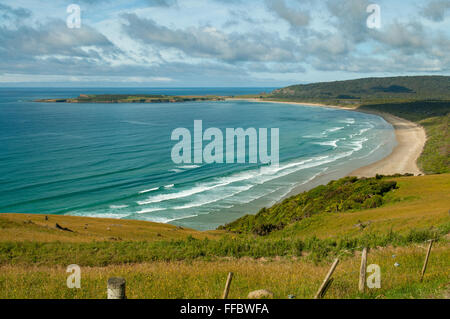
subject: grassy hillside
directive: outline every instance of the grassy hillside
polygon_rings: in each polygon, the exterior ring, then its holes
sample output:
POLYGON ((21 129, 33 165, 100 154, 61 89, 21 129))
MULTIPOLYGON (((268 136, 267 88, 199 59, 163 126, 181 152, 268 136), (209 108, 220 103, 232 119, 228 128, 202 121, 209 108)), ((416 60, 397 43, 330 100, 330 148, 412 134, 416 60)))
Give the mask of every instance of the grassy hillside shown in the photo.
MULTIPOLYGON (((335 275, 335 281, 327 296, 331 298, 389 298, 438 297, 447 292, 450 258, 448 236, 450 225, 448 210, 450 206, 450 174, 414 177, 394 177, 377 180, 355 181, 347 186, 354 191, 359 187, 367 194, 372 195, 386 186, 381 205, 370 209, 361 206, 342 211, 321 211, 288 224, 282 230, 276 230, 265 236, 228 233, 221 231, 201 232, 148 222, 61 216, 50 215, 47 221, 44 215, 0 214, 0 298, 104 298, 107 277, 119 275, 126 278, 129 298, 219 298, 228 270, 236 273, 229 297, 244 299, 249 291, 263 288, 272 290, 277 298, 286 298, 289 293, 301 298, 312 298, 334 257, 339 257, 341 262, 335 275), (378 263, 382 269, 382 288, 368 291, 363 294, 357 293, 357 280, 359 265, 359 252, 363 246, 372 247, 369 256, 369 263, 378 263), (82 289, 72 290, 65 287, 66 266, 74 263, 82 266, 82 289), (436 238, 425 282, 419 282, 419 275, 425 251, 426 239, 436 238), (56 228, 57 224, 72 231, 56 228), (397 261, 400 267, 392 266, 397 261)), ((339 193, 327 192, 330 202, 341 200, 339 193)), ((350 180, 344 179, 332 184, 344 186, 350 180)))
POLYGON ((274 91, 269 97, 277 99, 288 99, 308 101, 327 101, 333 103, 366 103, 375 100, 450 100, 450 77, 446 76, 411 76, 409 77, 400 77, 368 78, 343 81, 327 82, 299 85, 294 85, 274 91))
POLYGON ((253 233, 257 235, 267 235, 273 231, 280 230, 290 224, 320 213, 335 213, 380 207, 385 201, 383 197, 390 191, 396 188, 396 182, 374 178, 366 179, 359 179, 355 177, 347 177, 336 181, 332 181, 325 185, 321 185, 311 190, 286 199, 280 203, 268 208, 263 208, 255 215, 247 215, 224 226, 223 229, 240 233, 253 233))
POLYGON ((380 234, 392 231, 402 234, 406 234, 413 230, 435 229, 440 226, 450 227, 450 216, 449 212, 450 204, 450 174, 443 174, 439 175, 429 175, 416 177, 386 178, 386 180, 396 180, 397 188, 387 193, 383 198, 384 204, 377 208, 354 211, 346 213, 322 213, 289 225, 282 231, 273 233, 270 237, 281 237, 305 239, 314 236, 323 239, 339 237, 359 237, 365 234, 380 234))
POLYGON ((106 242, 129 241, 158 241, 185 238, 189 236, 200 239, 207 238, 213 238, 219 235, 217 232, 201 232, 171 225, 143 221, 101 218, 95 218, 59 215, 23 214, 2 214, 0 216, 0 242, 10 241, 31 242, 29 241, 46 243, 49 242, 106 242), (56 224, 68 230, 62 230, 57 227, 56 224))

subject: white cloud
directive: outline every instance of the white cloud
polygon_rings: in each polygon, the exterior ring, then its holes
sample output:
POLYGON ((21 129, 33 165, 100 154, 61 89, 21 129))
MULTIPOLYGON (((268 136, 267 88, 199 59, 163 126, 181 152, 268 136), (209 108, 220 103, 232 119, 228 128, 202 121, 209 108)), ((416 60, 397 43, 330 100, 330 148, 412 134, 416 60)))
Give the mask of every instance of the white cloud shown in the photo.
POLYGON ((382 28, 378 30, 368 29, 366 25, 368 0, 329 0, 322 2, 307 0, 280 0, 223 2, 216 0, 180 0, 176 1, 146 0, 131 2, 123 0, 82 1, 82 29, 65 28, 66 11, 63 2, 46 2, 39 6, 29 0, 0 4, 0 76, 0 82, 71 81, 78 83, 85 81, 131 83, 161 83, 225 85, 225 83, 260 83, 264 81, 291 81, 298 77, 317 80, 321 77, 342 77, 416 73, 421 72, 438 72, 445 73, 450 71, 448 13, 450 0, 432 0, 420 6, 407 2, 394 4, 381 1, 382 28))

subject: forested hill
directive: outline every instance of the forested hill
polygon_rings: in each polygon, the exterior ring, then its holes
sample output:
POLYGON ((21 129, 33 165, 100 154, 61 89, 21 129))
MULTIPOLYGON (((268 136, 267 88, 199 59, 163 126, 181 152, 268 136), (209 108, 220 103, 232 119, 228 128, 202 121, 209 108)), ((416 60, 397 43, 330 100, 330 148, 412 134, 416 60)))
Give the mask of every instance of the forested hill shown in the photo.
POLYGON ((291 100, 314 101, 323 101, 360 104, 361 103, 385 100, 450 100, 450 76, 405 76, 402 77, 367 78, 352 80, 295 85, 276 90, 265 98, 271 98, 291 100))

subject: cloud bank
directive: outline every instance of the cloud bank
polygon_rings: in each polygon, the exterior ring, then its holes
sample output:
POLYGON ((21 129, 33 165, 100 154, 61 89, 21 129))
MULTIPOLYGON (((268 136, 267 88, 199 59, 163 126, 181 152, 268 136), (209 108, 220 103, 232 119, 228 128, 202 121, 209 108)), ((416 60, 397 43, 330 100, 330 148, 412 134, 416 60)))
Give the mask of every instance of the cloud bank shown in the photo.
POLYGON ((381 75, 438 73, 447 75, 450 71, 450 27, 450 0, 432 0, 416 7, 409 1, 381 2, 381 29, 368 28, 366 22, 369 14, 366 10, 370 2, 366 0, 291 1, 281 0, 252 1, 178 0, 102 1, 83 0, 79 2, 82 9, 82 28, 73 30, 67 27, 65 21, 67 15, 64 4, 46 4, 47 8, 37 8, 31 0, 28 5, 16 6, 12 0, 0 5, 0 82, 60 81, 77 83, 90 81, 101 85, 109 82, 138 83, 145 85, 174 85, 179 86, 202 85, 281 85, 299 82, 321 81, 381 75))

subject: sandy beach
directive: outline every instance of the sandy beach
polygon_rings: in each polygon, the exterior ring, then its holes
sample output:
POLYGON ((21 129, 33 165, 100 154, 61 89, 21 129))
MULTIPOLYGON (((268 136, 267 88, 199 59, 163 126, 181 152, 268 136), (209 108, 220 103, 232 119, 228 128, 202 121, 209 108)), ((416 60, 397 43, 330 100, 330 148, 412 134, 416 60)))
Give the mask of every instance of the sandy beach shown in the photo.
POLYGON ((361 177, 371 177, 377 174, 390 175, 398 173, 402 174, 411 173, 415 175, 424 174, 417 166, 417 160, 421 154, 426 141, 426 135, 425 131, 420 125, 387 113, 377 112, 370 112, 366 110, 358 110, 358 111, 376 114, 381 116, 394 127, 397 141, 397 145, 391 154, 383 159, 370 165, 357 169, 350 174, 351 175, 361 177))
POLYGON ((391 154, 381 160, 370 165, 359 168, 350 173, 351 176, 366 177, 372 177, 378 174, 386 175, 411 173, 415 175, 424 174, 418 167, 416 162, 422 152, 424 146, 426 141, 426 135, 425 131, 420 125, 399 117, 383 112, 330 105, 311 103, 266 101, 254 98, 247 99, 230 99, 233 100, 241 100, 259 102, 305 105, 331 108, 349 110, 379 115, 382 117, 394 127, 397 142, 397 146, 393 150, 391 154))

